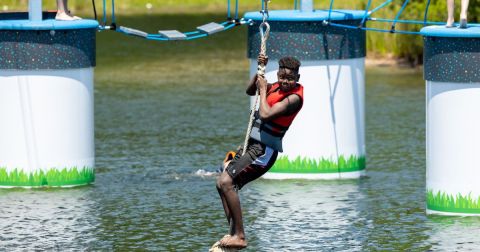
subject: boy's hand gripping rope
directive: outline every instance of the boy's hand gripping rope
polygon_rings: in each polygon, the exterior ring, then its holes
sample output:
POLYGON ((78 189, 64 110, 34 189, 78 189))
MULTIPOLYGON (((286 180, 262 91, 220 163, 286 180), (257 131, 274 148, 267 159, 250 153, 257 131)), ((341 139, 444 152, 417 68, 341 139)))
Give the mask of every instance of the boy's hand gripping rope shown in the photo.
MULTIPOLYGON (((261 12, 262 16, 262 22, 259 27, 260 36, 261 40, 260 55, 266 55, 266 45, 269 35, 270 30, 270 26, 267 21, 268 17, 268 0, 264 0, 264 8, 261 12), (265 31, 263 30, 265 26, 265 31)), ((246 153, 246 150, 248 146, 248 142, 254 120, 254 116, 259 99, 258 89, 255 95, 255 101, 251 108, 248 127, 247 128, 247 132, 245 138, 243 147, 242 156, 246 153)), ((260 63, 257 68, 257 75, 264 77, 266 68, 266 64, 260 63)))

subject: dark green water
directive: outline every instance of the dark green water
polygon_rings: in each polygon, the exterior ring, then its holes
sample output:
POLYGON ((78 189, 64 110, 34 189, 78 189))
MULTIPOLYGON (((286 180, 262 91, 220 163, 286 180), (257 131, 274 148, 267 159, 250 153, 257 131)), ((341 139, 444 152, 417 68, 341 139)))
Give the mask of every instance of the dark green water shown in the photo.
MULTIPOLYGON (((125 251, 140 250, 163 251, 207 251, 210 246, 227 232, 227 226, 214 185, 216 177, 197 174, 202 170, 214 170, 221 160, 224 153, 242 142, 248 115, 248 101, 244 95, 243 84, 231 85, 193 83, 181 85, 163 85, 132 83, 124 84, 112 82, 98 82, 95 90, 96 154, 96 184, 89 186, 68 189, 0 190, 0 251, 24 250, 91 251, 125 251)), ((453 251, 476 250, 480 248, 480 218, 440 217, 425 216, 425 92, 421 72, 399 71, 392 68, 378 68, 367 71, 366 111, 367 177, 359 180, 333 181, 276 181, 258 180, 245 187, 241 193, 247 236, 250 246, 246 251, 424 251, 453 251)))

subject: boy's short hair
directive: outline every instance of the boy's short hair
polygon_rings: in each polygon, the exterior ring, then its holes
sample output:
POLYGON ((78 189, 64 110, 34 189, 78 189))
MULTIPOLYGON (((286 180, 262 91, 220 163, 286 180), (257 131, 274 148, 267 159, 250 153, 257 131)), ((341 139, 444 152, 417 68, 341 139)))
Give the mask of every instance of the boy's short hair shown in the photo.
POLYGON ((294 57, 288 56, 280 59, 278 63, 279 64, 279 68, 286 68, 291 70, 297 73, 299 72, 299 68, 301 65, 300 61, 294 57))

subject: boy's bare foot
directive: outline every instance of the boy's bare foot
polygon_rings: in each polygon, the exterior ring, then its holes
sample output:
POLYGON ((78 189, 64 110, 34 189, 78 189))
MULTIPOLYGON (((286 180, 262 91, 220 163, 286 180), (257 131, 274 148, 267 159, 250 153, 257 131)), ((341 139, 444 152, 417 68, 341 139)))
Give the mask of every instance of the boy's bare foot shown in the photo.
MULTIPOLYGON (((237 251, 237 249, 222 247, 220 243, 220 241, 216 241, 209 250, 209 252, 232 252, 237 251)), ((222 239, 230 238, 232 236, 228 234, 224 236, 223 237, 222 239)))
POLYGON ((223 247, 229 248, 242 249, 247 247, 247 242, 245 238, 243 238, 243 239, 236 235, 229 237, 224 237, 224 238, 220 240, 220 245, 223 247))
POLYGON ((225 242, 232 237, 230 234, 227 234, 223 236, 219 241, 220 245, 221 244, 225 242))

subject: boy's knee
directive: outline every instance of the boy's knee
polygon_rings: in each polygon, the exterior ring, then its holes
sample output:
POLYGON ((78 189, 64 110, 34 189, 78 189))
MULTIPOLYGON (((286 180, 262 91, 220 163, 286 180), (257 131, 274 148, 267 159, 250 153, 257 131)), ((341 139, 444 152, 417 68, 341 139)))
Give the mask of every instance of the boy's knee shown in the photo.
POLYGON ((229 174, 225 172, 224 172, 218 177, 217 182, 217 188, 224 190, 228 190, 229 188, 233 187, 233 181, 229 174))
POLYGON ((216 187, 217 189, 221 189, 221 175, 217 177, 216 182, 216 187))

